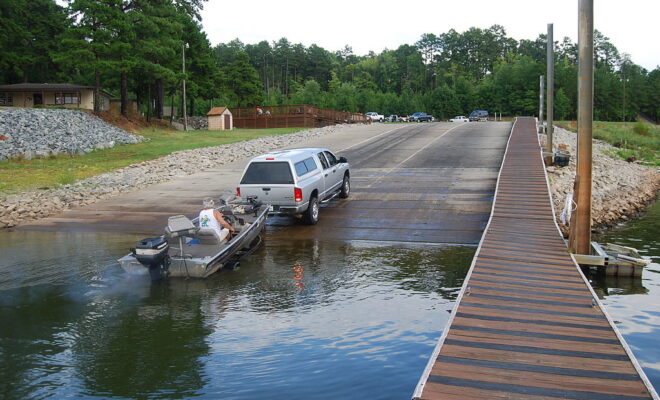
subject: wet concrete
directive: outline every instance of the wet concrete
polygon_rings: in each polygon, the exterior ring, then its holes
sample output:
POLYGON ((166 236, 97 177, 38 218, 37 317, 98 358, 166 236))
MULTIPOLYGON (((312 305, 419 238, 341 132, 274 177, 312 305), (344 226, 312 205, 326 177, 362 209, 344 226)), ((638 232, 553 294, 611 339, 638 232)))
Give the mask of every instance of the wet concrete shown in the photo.
MULTIPOLYGON (((269 235, 305 239, 331 239, 476 244, 488 219, 497 175, 510 130, 510 123, 455 123, 383 124, 349 127, 339 133, 299 144, 303 146, 326 147, 347 158, 351 164, 352 195, 348 200, 333 200, 322 207, 319 225, 302 226, 298 229, 278 229, 277 226, 301 225, 296 218, 271 218, 269 235)), ((68 210, 58 215, 26 224, 18 228, 24 230, 72 231, 138 233, 152 234, 160 232, 168 217, 175 214, 197 215, 202 198, 234 190, 248 159, 147 188, 87 206, 68 210)))

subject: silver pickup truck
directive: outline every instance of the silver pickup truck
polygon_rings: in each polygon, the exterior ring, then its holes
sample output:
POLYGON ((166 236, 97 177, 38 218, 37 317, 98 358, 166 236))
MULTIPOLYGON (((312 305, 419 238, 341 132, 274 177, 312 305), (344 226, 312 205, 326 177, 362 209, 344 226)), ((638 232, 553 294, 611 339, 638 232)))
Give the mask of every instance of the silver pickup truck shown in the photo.
POLYGON ((262 201, 272 206, 271 214, 281 214, 302 215, 305 222, 310 225, 317 224, 319 217, 319 204, 335 197, 348 198, 350 191, 350 174, 348 161, 343 157, 338 158, 329 150, 321 148, 301 148, 295 149, 276 151, 253 158, 245 168, 236 194, 242 197, 256 196, 262 201))

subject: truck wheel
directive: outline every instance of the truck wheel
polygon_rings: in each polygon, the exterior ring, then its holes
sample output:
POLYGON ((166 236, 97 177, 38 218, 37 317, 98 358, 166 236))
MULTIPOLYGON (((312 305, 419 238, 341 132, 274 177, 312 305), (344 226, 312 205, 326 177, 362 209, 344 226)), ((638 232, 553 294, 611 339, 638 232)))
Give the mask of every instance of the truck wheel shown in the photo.
POLYGON ((303 217, 304 222, 309 225, 314 225, 318 222, 319 218, 319 205, 317 197, 311 197, 309 204, 308 209, 304 212, 303 217))
POLYGON ((350 182, 349 178, 346 174, 343 179, 343 183, 341 189, 341 191, 339 197, 342 198, 348 198, 350 193, 350 182))

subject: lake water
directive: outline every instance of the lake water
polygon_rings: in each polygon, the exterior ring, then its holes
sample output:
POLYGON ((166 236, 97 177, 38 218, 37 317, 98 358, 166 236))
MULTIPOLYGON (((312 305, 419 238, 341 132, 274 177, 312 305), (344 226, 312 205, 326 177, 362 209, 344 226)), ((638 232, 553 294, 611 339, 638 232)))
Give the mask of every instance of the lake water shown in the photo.
POLYGON ((208 280, 173 280, 154 285, 144 278, 125 276, 115 261, 138 237, 97 234, 58 234, 34 232, 4 233, 0 239, 0 322, 0 399, 48 398, 95 398, 322 399, 355 398, 398 399, 410 397, 447 320, 476 248, 470 247, 379 245, 363 242, 268 242, 236 270, 222 272, 208 280))
POLYGON ((593 238, 600 243, 612 243, 637 248, 642 256, 651 257, 652 263, 645 268, 642 278, 622 278, 591 275, 589 277, 596 292, 602 300, 608 312, 634 353, 656 390, 660 392, 660 202, 656 202, 653 206, 640 220, 621 226, 615 230, 593 238))
MULTIPOLYGON (((0 233, 0 399, 88 398, 137 399, 199 398, 204 399, 345 399, 350 398, 409 399, 447 320, 476 248, 470 247, 379 245, 367 242, 268 241, 236 270, 223 271, 208 280, 172 280, 158 284, 123 274, 116 261, 139 237, 126 235, 25 232, 0 233)), ((591 277, 594 286, 655 387, 660 388, 660 208, 658 204, 641 220, 598 239, 633 246, 654 259, 640 280, 591 277)))

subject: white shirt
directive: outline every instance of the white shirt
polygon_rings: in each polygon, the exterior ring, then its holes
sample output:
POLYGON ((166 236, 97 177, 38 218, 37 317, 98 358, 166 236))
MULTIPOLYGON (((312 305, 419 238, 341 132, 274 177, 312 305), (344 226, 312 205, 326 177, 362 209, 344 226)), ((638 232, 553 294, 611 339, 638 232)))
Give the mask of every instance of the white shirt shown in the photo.
POLYGON ((222 231, 223 227, 220 224, 216 219, 214 213, 214 209, 204 209, 200 211, 199 218, 199 225, 200 229, 213 229, 218 235, 218 236, 222 237, 222 231))

